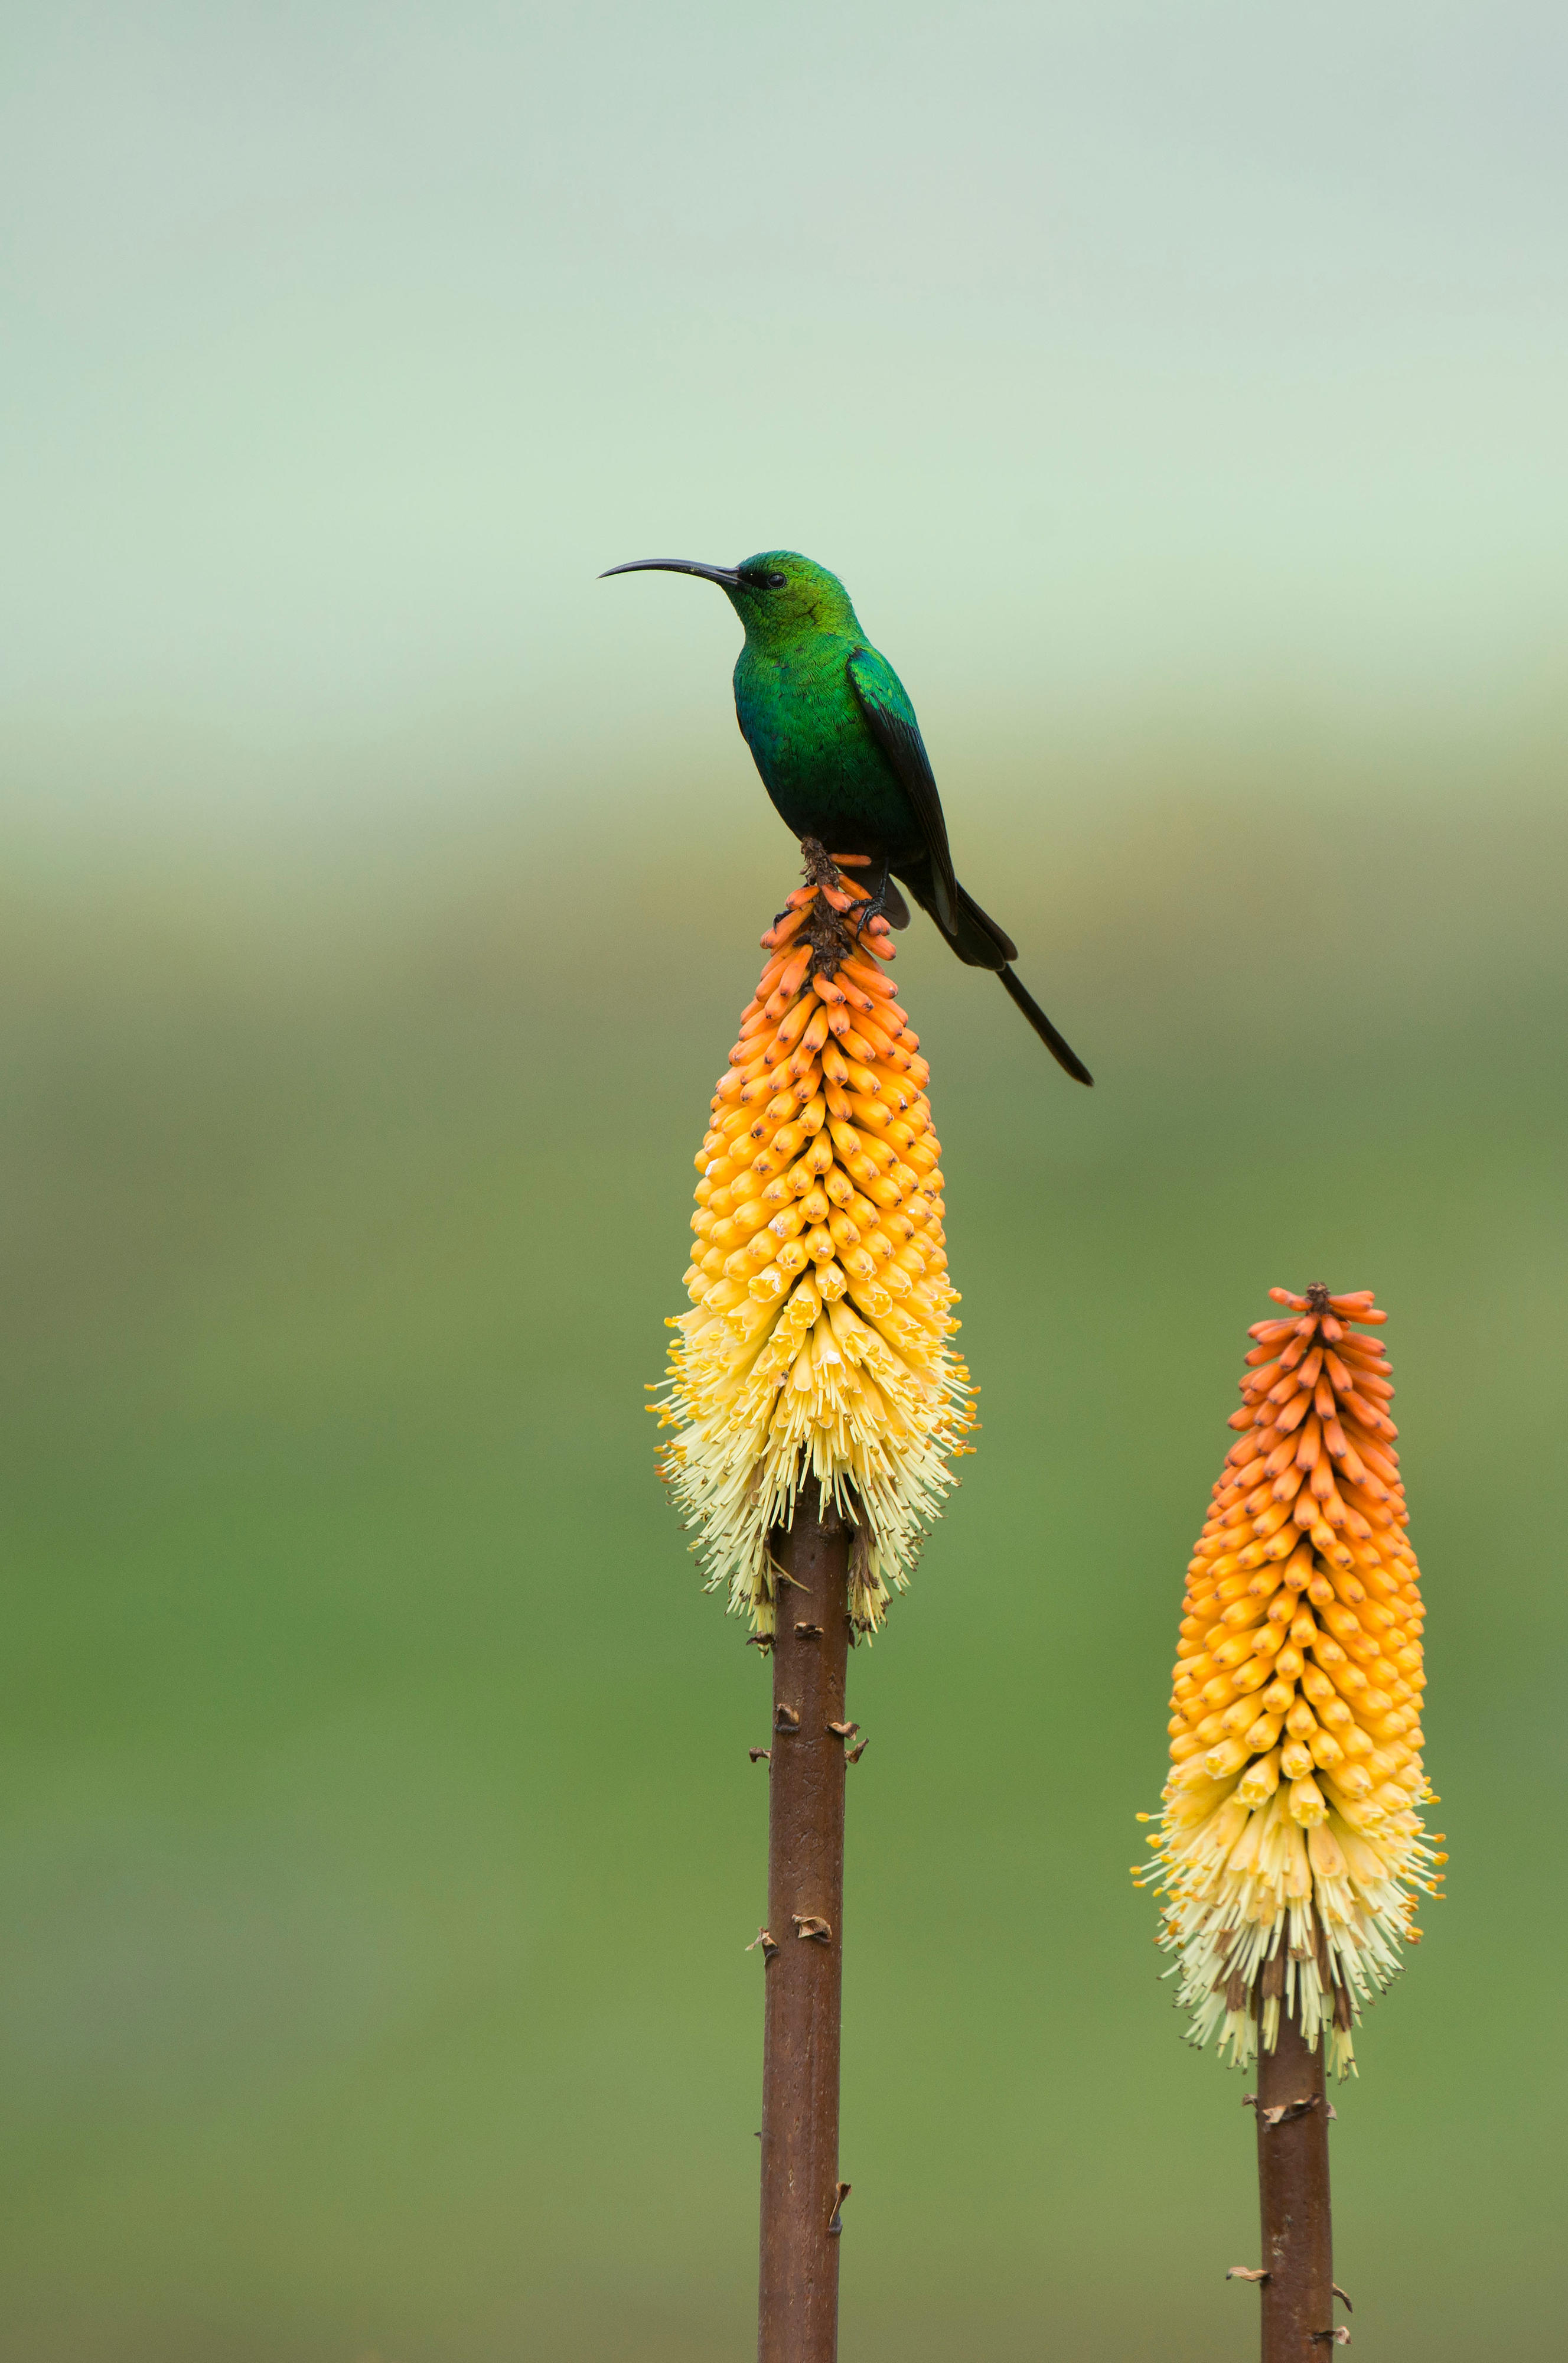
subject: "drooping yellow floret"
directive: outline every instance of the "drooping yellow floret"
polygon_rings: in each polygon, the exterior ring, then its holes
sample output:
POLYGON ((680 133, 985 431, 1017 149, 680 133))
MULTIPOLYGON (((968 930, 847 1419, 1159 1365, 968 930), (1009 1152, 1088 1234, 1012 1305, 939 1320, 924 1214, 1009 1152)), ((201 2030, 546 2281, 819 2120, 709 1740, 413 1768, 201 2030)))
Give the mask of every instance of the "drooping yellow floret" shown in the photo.
POLYGON ((1241 2065, 1276 2041, 1282 2002, 1342 2076, 1353 2069, 1351 2027, 1400 1966, 1399 1944, 1419 1940, 1412 1888, 1436 1894, 1442 1875, 1417 1809, 1431 1796, 1421 1763, 1422 1607, 1388 1405, 1394 1392, 1381 1342, 1355 1328, 1385 1323, 1370 1292, 1331 1296, 1320 1285, 1300 1295, 1271 1291, 1290 1316, 1254 1325, 1238 1430, 1188 1570, 1169 1724, 1172 1760, 1153 1869, 1169 1898, 1161 1942, 1176 1956, 1179 2001, 1194 2012, 1190 2039, 1201 2046, 1218 2032, 1241 2065))
POLYGON ((948 1344, 957 1296, 946 1276, 939 1149, 924 1090, 930 1072, 881 966, 894 952, 885 922, 855 922, 865 894, 812 840, 804 842, 807 882, 761 942, 770 955, 712 1100, 711 1127, 699 1154, 694 1260, 685 1278, 695 1310, 677 1318, 661 1417, 673 1431, 660 1462, 709 1576, 765 1635, 773 1632, 776 1574, 767 1537, 790 1523, 801 1487, 814 1479, 854 1525, 849 1611, 859 1630, 873 1631, 908 1577, 973 1425, 969 1375, 948 1344))

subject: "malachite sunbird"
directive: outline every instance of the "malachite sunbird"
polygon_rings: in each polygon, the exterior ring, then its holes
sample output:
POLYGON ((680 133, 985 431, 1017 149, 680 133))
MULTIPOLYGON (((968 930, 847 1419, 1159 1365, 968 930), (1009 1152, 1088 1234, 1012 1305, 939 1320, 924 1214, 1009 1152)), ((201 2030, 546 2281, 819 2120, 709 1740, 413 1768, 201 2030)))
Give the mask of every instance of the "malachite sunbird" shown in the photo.
POLYGON ((1094 1079, 1015 975, 1016 946, 957 883, 937 787, 911 700, 892 667, 866 639, 845 586, 833 573, 795 551, 761 552, 731 568, 685 560, 643 560, 606 571, 665 571, 701 577, 721 585, 742 622, 745 638, 733 677, 738 723, 774 806, 796 838, 815 838, 833 853, 869 857, 880 869, 882 886, 875 904, 896 927, 907 924, 909 913, 890 878, 907 886, 963 962, 993 971, 1066 1071, 1087 1085, 1094 1079))

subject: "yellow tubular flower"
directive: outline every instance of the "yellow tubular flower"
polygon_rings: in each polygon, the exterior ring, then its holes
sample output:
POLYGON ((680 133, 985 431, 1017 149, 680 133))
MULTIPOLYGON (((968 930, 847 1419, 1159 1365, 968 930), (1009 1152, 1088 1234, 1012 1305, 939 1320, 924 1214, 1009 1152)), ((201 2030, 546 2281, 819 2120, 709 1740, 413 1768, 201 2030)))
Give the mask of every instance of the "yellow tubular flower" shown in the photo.
POLYGON ((1383 1325, 1371 1291, 1333 1296, 1318 1285, 1303 1295, 1270 1291, 1290 1317, 1255 1324, 1232 1446, 1188 1570, 1169 1724, 1172 1760, 1153 1869, 1169 1897, 1160 1942, 1176 1957, 1179 2002, 1194 2012, 1189 2038, 1200 2047, 1217 2033, 1241 2065, 1276 2043, 1282 2002, 1342 2077, 1353 2070, 1352 2025, 1400 1967, 1399 1944, 1419 1941, 1412 1888, 1436 1895, 1442 1874, 1417 1809, 1432 1797, 1421 1764, 1422 1607, 1388 1405, 1394 1392, 1381 1342, 1353 1326, 1383 1325))
POLYGON ((760 942, 769 957, 712 1103, 711 1127, 699 1154, 694 1259, 685 1277, 694 1310, 676 1319, 660 1423, 673 1429, 660 1465, 709 1577, 764 1635, 773 1632, 775 1575, 767 1537, 790 1523, 801 1486, 814 1478, 856 1528, 850 1568, 850 1614, 859 1631, 875 1631, 895 1590, 903 1588, 973 1426, 969 1374, 948 1345, 957 1295, 946 1277, 939 1150, 924 1091, 930 1071, 880 964, 894 955, 885 921, 854 924, 864 892, 811 839, 804 841, 807 880, 760 942))

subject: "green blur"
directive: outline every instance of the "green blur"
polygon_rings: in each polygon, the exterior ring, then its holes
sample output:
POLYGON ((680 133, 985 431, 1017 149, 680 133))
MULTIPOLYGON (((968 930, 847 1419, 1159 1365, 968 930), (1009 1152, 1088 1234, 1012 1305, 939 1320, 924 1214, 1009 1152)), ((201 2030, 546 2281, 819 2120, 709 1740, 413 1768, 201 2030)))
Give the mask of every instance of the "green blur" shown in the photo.
MULTIPOLYGON (((751 2340, 764 1877, 766 1669, 697 1580, 656 1480, 645 1398, 681 1293, 692 1149, 792 860, 770 816, 719 833, 729 774, 662 808, 660 833, 566 823, 359 879, 187 874, 175 887, 12 877, 5 932, 3 1976, 5 2352, 31 2363, 721 2363, 751 2340)), ((1249 2357, 1256 2305, 1224 2269, 1255 2260, 1251 2129, 1236 2076, 1184 2049, 1129 1869, 1158 1790, 1180 1576, 1223 1449, 1243 1337, 1274 1281, 1376 1287, 1389 1310, 1404 1460, 1430 1601, 1428 1739, 1454 1887, 1406 1978, 1366 2024, 1334 2136, 1339 2276, 1384 2363, 1506 2351, 1518 2363, 1554 2356, 1563 1908, 1552 1843, 1562 1795, 1562 1017, 1561 747, 1500 750, 1443 784, 1308 749, 1259 796, 1244 749, 1151 749, 1125 778, 1059 775, 1049 813, 971 780, 955 851, 977 893, 1004 889, 1021 964, 1101 1078, 1074 1093, 922 920, 900 943, 899 980, 931 1056, 966 1355, 982 1387, 979 1453, 883 1639, 852 1663, 852 1708, 871 1738, 850 1788, 843 2238, 845 2361, 1249 2357)))

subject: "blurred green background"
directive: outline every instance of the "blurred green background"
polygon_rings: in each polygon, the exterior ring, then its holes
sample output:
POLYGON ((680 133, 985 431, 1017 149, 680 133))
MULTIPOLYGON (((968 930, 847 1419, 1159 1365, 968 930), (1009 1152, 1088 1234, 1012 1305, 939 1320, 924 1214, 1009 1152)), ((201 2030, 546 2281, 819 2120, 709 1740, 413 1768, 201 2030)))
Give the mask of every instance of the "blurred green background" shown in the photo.
POLYGON ((681 1296, 692 1148, 793 859, 732 727, 733 621, 702 585, 591 580, 617 560, 795 544, 841 569, 921 705, 965 879, 1020 937, 1022 972, 1101 1078, 1092 1096, 1062 1080, 993 987, 911 930, 898 975, 930 1053, 981 1450, 851 1696, 872 1743, 851 1787, 844 2161, 845 2362, 1245 2357, 1254 2347, 1253 2139, 1237 2078, 1184 2049, 1128 1869, 1158 1789, 1180 1575, 1223 1448, 1244 1331, 1272 1282, 1375 1285, 1388 1307, 1414 1529, 1430 1597, 1429 1744, 1455 1893, 1363 2037, 1335 2135, 1339 2269, 1361 2348, 1393 2362, 1559 2353, 1563 1902, 1548 1858, 1563 1809, 1562 1607, 1564 488, 1560 17, 1525 7, 1167 6, 442 11, 333 6, 17 9, 0 101, 6 335, 0 1181, 5 1647, 0 1655, 0 2354, 19 2363, 719 2363, 752 2344, 763 1886, 767 1670, 698 1583, 656 1480, 644 1397, 681 1296))

